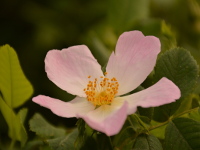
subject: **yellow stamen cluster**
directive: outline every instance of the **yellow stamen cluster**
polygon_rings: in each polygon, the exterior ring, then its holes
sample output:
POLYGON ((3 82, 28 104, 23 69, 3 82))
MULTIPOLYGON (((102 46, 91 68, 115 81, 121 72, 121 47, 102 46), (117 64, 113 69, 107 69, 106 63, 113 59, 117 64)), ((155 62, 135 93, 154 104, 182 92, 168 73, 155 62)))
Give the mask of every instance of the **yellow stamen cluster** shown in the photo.
MULTIPOLYGON (((87 100, 94 104, 96 106, 107 105, 111 104, 115 96, 118 92, 119 84, 117 81, 117 79, 113 77, 112 79, 107 78, 103 76, 101 76, 99 80, 96 78, 95 77, 94 81, 89 81, 87 85, 87 88, 84 89, 85 93, 87 96, 87 100)), ((88 76, 88 78, 91 78, 91 76, 88 76)), ((104 73, 105 75, 108 73, 104 73)))

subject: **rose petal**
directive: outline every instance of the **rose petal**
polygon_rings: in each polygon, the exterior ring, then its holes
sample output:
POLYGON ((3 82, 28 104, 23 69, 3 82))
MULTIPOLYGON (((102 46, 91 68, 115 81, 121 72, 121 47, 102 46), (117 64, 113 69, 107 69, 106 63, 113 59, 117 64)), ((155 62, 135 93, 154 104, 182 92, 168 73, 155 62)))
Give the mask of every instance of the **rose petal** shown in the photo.
POLYGON ((113 52, 110 57, 108 63, 106 70, 108 74, 107 77, 110 78, 115 77, 118 81, 120 85, 118 91, 118 95, 122 95, 127 93, 131 91, 137 87, 143 82, 153 69, 155 65, 157 56, 160 51, 160 43, 159 39, 153 36, 146 36, 146 37, 139 31, 132 31, 130 32, 126 32, 121 35, 118 40, 115 53, 113 52))
POLYGON ((119 103, 118 103, 117 99, 115 104, 115 102, 110 105, 103 105, 96 109, 84 115, 80 114, 77 116, 79 116, 85 120, 88 125, 92 128, 96 130, 104 133, 108 136, 111 136, 117 134, 121 129, 126 119, 127 115, 127 109, 128 107, 127 102, 119 103))
POLYGON ((85 93, 84 93, 83 89, 87 87, 88 81, 88 76, 97 77, 102 76, 103 74, 101 70, 101 67, 93 56, 90 51, 86 46, 82 45, 78 46, 76 46, 70 47, 66 49, 61 50, 52 50, 48 52, 46 57, 45 60, 45 69, 50 80, 56 84, 57 86, 71 94, 77 95, 81 97, 85 97, 85 93))
POLYGON ((180 92, 179 88, 171 81, 164 77, 152 86, 146 89, 128 96, 123 96, 124 100, 128 102, 129 106, 128 110, 128 114, 132 114, 136 112, 137 106, 140 106, 145 108, 150 107, 155 107, 173 102, 180 98, 181 95, 180 92))
POLYGON ((31 100, 34 100, 32 101, 40 105, 49 109, 55 114, 59 116, 68 118, 73 117, 77 117, 78 112, 79 113, 83 114, 87 113, 95 108, 95 106, 86 100, 86 98, 77 97, 71 101, 69 102, 64 102, 60 100, 46 96, 40 95, 36 97, 35 97, 31 100))

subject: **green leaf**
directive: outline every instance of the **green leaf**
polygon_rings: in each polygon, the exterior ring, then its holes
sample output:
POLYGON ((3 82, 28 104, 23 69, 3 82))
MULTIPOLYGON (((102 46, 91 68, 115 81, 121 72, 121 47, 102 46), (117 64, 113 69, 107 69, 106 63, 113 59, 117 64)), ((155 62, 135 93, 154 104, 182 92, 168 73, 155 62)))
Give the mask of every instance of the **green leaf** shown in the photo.
POLYGON ((23 108, 17 113, 19 114, 17 114, 20 119, 22 124, 24 124, 24 122, 26 118, 28 110, 27 108, 23 108))
POLYGON ((200 109, 198 106, 198 109, 196 109, 188 114, 188 117, 196 121, 200 122, 200 109))
POLYGON ((131 149, 134 143, 136 137, 141 133, 146 133, 148 130, 149 125, 150 121, 149 118, 142 116, 139 117, 138 115, 134 114, 133 115, 129 115, 127 120, 125 124, 119 134, 118 134, 114 137, 113 144, 116 148, 120 149, 127 150, 131 149))
POLYGON ((47 141, 52 149, 57 150, 75 150, 75 141, 78 135, 78 131, 76 128, 75 130, 65 137, 60 137, 53 139, 47 140, 47 141))
POLYGON ((121 130, 120 133, 114 136, 113 145, 114 145, 116 149, 120 149, 127 150, 131 149, 133 145, 135 137, 137 136, 137 133, 133 130, 131 126, 127 126, 121 130))
POLYGON ((8 45, 7 45, 0 47, 0 72, 0 90, 3 96, 4 101, 8 104, 9 107, 14 108, 18 107, 24 103, 32 94, 33 93, 33 89, 30 83, 25 76, 22 70, 16 53, 13 48, 8 45))
POLYGON ((157 81, 161 79, 162 77, 166 77, 172 81, 180 88, 181 92, 181 97, 183 98, 191 93, 194 89, 194 87, 197 82, 199 69, 198 70, 198 66, 196 62, 189 52, 189 51, 186 50, 182 48, 175 48, 165 52, 158 60, 155 69, 155 80, 157 81))
POLYGON ((164 150, 199 150, 200 148, 200 123, 195 121, 191 119, 185 118, 178 118, 176 119, 175 119, 171 122, 168 125, 166 129, 165 140, 164 150))
POLYGON ((141 133, 145 132, 149 129, 147 129, 149 126, 150 121, 149 118, 148 118, 144 116, 140 116, 140 118, 137 114, 133 114, 128 116, 128 120, 133 130, 137 132, 138 134, 141 133))
POLYGON ((193 101, 192 96, 194 94, 192 94, 188 95, 186 98, 182 99, 181 98, 181 103, 179 107, 175 113, 173 114, 176 115, 177 115, 185 111, 190 109, 192 106, 192 99, 193 101))
POLYGON ((30 128, 31 131, 36 132, 36 134, 44 138, 51 138, 63 136, 67 133, 66 132, 64 129, 58 128, 55 127, 48 123, 40 114, 36 113, 29 122, 30 128))
POLYGON ((75 147, 82 147, 86 140, 86 135, 87 137, 86 130, 86 124, 84 120, 83 119, 79 119, 76 124, 77 126, 77 128, 79 132, 78 131, 78 136, 75 142, 75 147))
POLYGON ((137 110, 139 114, 139 115, 149 117, 147 118, 152 119, 153 115, 154 109, 153 107, 147 108, 138 107, 137 110))
POLYGON ((26 143, 27 139, 27 134, 25 129, 23 125, 23 121, 23 120, 25 120, 20 117, 21 115, 26 116, 26 114, 24 113, 26 113, 25 109, 20 112, 20 113, 16 115, 12 109, 7 105, 1 97, 0 98, 0 109, 8 125, 9 129, 9 137, 14 141, 19 141, 21 142, 21 146, 22 146, 26 143))
POLYGON ((193 91, 198 79, 198 72, 199 72, 197 63, 187 50, 186 50, 182 48, 174 48, 174 49, 167 51, 159 57, 155 68, 155 72, 154 79, 156 82, 162 78, 162 77, 166 77, 177 85, 181 91, 181 99, 173 103, 158 107, 154 109, 154 119, 157 121, 164 121, 168 120, 169 117, 172 116, 179 107, 181 103, 181 100, 185 98, 187 96, 193 91))
POLYGON ((161 150, 163 149, 161 144, 159 140, 154 136, 152 135, 143 134, 139 135, 136 139, 135 143, 133 147, 134 150, 161 150))
MULTIPOLYGON (((116 148, 120 149, 127 150, 131 149, 134 143, 135 138, 141 133, 146 132, 147 132, 147 124, 140 119, 136 114, 132 114, 134 115, 129 115, 128 118, 125 123, 122 129, 119 134, 115 135, 113 140, 113 144, 116 148)), ((146 120, 146 117, 145 118, 146 120)))
MULTIPOLYGON (((77 128, 79 132, 78 136, 75 142, 75 147, 78 148, 85 146, 86 146, 86 143, 87 141, 92 139, 93 141, 92 137, 93 137, 97 134, 93 134, 97 132, 97 131, 94 130, 87 125, 83 119, 79 119, 76 124, 77 126, 77 128)), ((88 146, 92 146, 90 145, 92 144, 88 145, 88 146)), ((93 143, 94 145, 94 140, 93 143)))
POLYGON ((48 147, 46 146, 50 147, 46 144, 45 146, 44 143, 44 142, 38 139, 33 139, 35 140, 29 140, 26 144, 21 150, 37 150, 35 149, 40 150, 48 150, 43 148, 44 146, 48 147))
POLYGON ((165 131, 167 124, 167 123, 164 125, 160 126, 161 123, 159 122, 157 122, 153 120, 151 122, 152 127, 151 125, 150 130, 150 134, 154 135, 155 136, 160 139, 164 139, 165 137, 165 131))

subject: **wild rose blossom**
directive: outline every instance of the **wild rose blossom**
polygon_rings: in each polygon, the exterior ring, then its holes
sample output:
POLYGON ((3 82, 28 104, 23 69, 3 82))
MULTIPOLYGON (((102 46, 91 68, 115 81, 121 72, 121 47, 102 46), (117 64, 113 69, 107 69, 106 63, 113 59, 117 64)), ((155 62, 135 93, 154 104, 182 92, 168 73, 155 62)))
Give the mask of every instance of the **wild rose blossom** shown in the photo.
POLYGON ((104 133, 109 136, 117 134, 123 126, 127 116, 136 112, 138 105, 145 108, 150 107, 154 107, 173 102, 180 97, 180 89, 172 82, 164 77, 151 87, 136 93, 126 96, 119 96, 126 94, 139 86, 147 77, 153 69, 156 63, 157 56, 160 51, 160 43, 159 39, 153 36, 145 36, 139 31, 130 31, 122 34, 119 38, 117 43, 115 52, 112 53, 110 57, 106 68, 106 72, 102 72, 101 67, 93 56, 88 48, 84 45, 74 46, 61 50, 52 50, 47 53, 45 60, 45 68, 48 78, 59 87, 67 92, 77 96, 72 101, 67 102, 41 95, 33 98, 34 102, 44 107, 48 108, 55 114, 59 116, 68 118, 72 117, 81 118, 92 128, 96 130, 104 133))

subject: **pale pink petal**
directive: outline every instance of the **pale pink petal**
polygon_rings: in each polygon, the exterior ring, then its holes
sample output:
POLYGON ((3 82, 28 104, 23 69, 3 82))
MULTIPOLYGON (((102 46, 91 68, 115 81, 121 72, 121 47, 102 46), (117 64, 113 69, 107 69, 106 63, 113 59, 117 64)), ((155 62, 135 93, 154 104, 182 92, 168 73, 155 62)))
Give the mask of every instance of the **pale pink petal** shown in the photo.
POLYGON ((46 57, 45 60, 45 69, 50 80, 56 84, 57 86, 71 94, 77 95, 81 97, 85 97, 85 94, 83 90, 87 86, 88 82, 88 76, 97 77, 102 76, 103 74, 101 70, 101 67, 93 56, 90 51, 86 46, 82 45, 78 46, 76 46, 70 47, 66 49, 61 50, 52 50, 48 52, 46 57))
POLYGON ((82 114, 88 113, 89 111, 94 110, 95 106, 86 100, 86 98, 82 98, 77 96, 76 98, 69 102, 64 102, 60 100, 46 96, 40 95, 36 97, 35 97, 31 100, 34 100, 32 101, 40 105, 49 109, 55 114, 59 116, 68 118, 73 117, 77 117, 77 114, 81 113, 82 114))
POLYGON ((180 98, 181 94, 179 88, 171 81, 164 77, 152 86, 146 89, 136 93, 132 94, 131 95, 122 97, 125 101, 127 101, 129 105, 128 110, 128 114, 132 114, 136 112, 137 106, 140 106, 145 108, 150 107, 155 107, 166 104, 174 102, 178 99, 180 98))
POLYGON ((120 85, 119 88, 117 96, 118 95, 122 95, 127 93, 131 91, 137 87, 143 82, 153 69, 155 65, 158 53, 160 52, 160 43, 159 39, 153 36, 146 36, 146 37, 139 31, 132 31, 130 32, 126 32, 121 35, 118 40, 115 52, 112 53, 109 59, 108 64, 106 70, 108 74, 107 77, 111 78, 114 77, 117 79, 120 85))
MULTIPOLYGON (((88 125, 92 128, 96 130, 104 133, 108 136, 111 136, 117 134, 121 129, 125 121, 127 116, 127 112, 128 104, 127 102, 119 103, 116 103, 114 102, 110 105, 103 105, 96 109, 92 111, 85 115, 81 114, 77 115, 79 116, 85 120, 88 125)), ((117 102, 117 100, 115 101, 117 102)))

